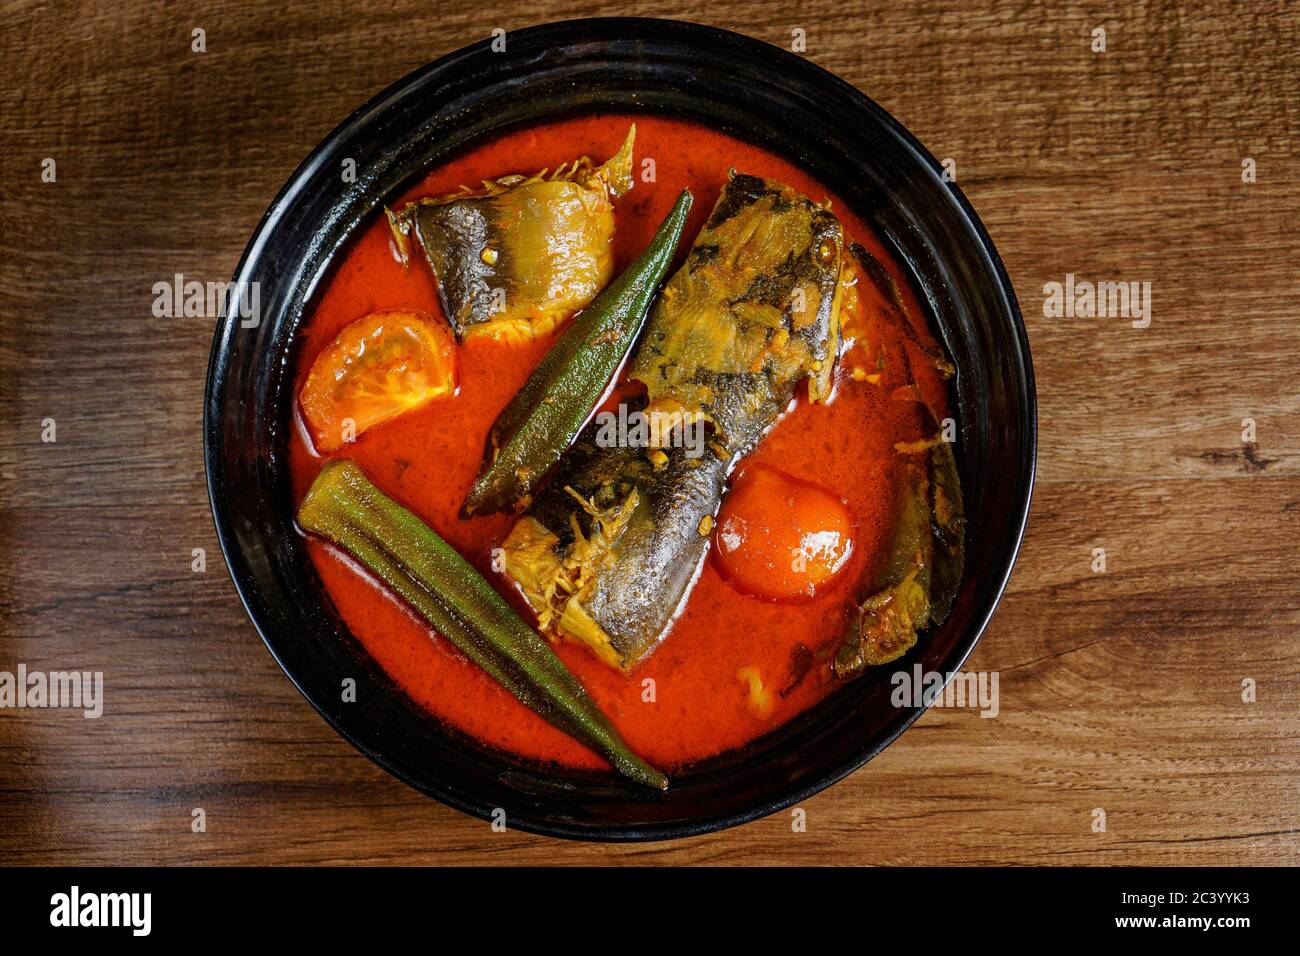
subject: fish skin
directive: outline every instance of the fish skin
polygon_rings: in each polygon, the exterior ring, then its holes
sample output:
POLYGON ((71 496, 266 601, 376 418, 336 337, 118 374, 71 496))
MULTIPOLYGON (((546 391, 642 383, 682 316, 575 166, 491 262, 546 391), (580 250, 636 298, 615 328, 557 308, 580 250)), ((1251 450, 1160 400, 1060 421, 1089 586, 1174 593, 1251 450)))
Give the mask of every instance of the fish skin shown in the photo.
POLYGON ((670 280, 654 309, 628 375, 646 384, 652 405, 669 399, 704 413, 715 428, 715 436, 733 453, 742 454, 755 445, 774 418, 772 406, 786 407, 798 380, 806 376, 827 394, 837 352, 839 275, 843 246, 843 230, 836 216, 785 186, 734 172, 681 270, 670 280), (717 337, 705 319, 720 315, 726 335, 717 337), (783 332, 790 337, 785 346, 771 352, 773 335, 783 332), (797 290, 803 301, 801 311, 792 300, 797 290), (824 259, 817 253, 824 247, 830 251, 824 259))
POLYGON ((491 321, 491 289, 505 287, 512 261, 500 260, 493 264, 486 263, 480 255, 462 255, 455 253, 458 248, 484 250, 499 231, 494 200, 486 197, 465 199, 439 205, 430 203, 416 206, 412 220, 416 236, 438 281, 437 290, 444 313, 458 336, 463 335, 469 326, 491 321))
POLYGON ((605 163, 596 167, 585 156, 552 172, 545 169, 531 176, 511 175, 483 183, 480 190, 414 200, 387 214, 401 260, 408 263, 408 236, 413 233, 435 276, 442 308, 458 338, 486 333, 517 342, 545 333, 588 304, 611 279, 615 268, 611 244, 615 229, 612 200, 633 188, 631 169, 635 127, 631 125, 622 147, 605 163))
POLYGON ((667 463, 656 469, 640 448, 600 448, 594 439, 598 428, 589 425, 565 457, 555 478, 528 513, 559 537, 558 549, 566 548, 575 540, 570 520, 576 515, 581 533, 591 533, 591 516, 575 509, 574 493, 603 509, 615 508, 635 491, 639 498, 628 524, 614 544, 611 563, 597 570, 590 597, 581 605, 605 632, 625 671, 647 656, 667 632, 698 571, 710 545, 710 535, 698 533, 701 520, 716 513, 732 462, 707 446, 699 459, 690 459, 682 448, 668 449, 667 463))

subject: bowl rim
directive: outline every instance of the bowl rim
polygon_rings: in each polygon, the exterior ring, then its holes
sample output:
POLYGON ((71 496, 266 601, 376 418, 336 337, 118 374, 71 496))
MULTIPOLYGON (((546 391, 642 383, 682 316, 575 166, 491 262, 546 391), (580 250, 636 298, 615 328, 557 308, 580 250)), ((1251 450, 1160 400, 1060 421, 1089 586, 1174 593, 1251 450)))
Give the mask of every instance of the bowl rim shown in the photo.
MULTIPOLYGON (((364 756, 411 788, 478 819, 490 819, 490 808, 466 799, 449 787, 413 779, 395 761, 354 734, 285 664, 269 628, 254 611, 250 596, 257 583, 236 573, 235 552, 238 548, 232 517, 222 498, 217 471, 220 466, 220 402, 229 365, 232 322, 222 317, 215 330, 205 382, 203 428, 205 477, 209 503, 222 555, 245 613, 278 666, 329 726, 364 756)), ((1026 328, 1012 283, 990 236, 956 181, 946 183, 962 224, 969 229, 1005 303, 1015 348, 1016 368, 1023 370, 1021 453, 1014 478, 1018 491, 1009 514, 999 563, 986 571, 991 596, 983 610, 967 618, 962 637, 951 650, 944 682, 964 665, 1000 605, 1023 542, 1035 484, 1038 433, 1036 387, 1026 328)), ((744 34, 688 20, 647 17, 591 17, 551 21, 508 32, 509 37, 572 39, 573 31, 631 31, 664 39, 713 39, 802 74, 802 79, 833 88, 874 114, 917 162, 940 174, 943 167, 903 124, 861 90, 816 63, 765 41, 744 34)), ((509 827, 534 834, 593 842, 632 842, 679 839, 738 826, 786 809, 841 781, 882 752, 929 709, 928 705, 907 709, 889 733, 869 738, 848 757, 797 789, 751 803, 740 810, 671 823, 601 829, 512 816, 509 827)), ((264 212, 243 251, 232 275, 232 286, 258 258, 291 201, 305 190, 312 176, 354 130, 385 109, 428 76, 490 46, 490 37, 449 52, 404 75, 356 108, 312 149, 286 180, 264 212)))

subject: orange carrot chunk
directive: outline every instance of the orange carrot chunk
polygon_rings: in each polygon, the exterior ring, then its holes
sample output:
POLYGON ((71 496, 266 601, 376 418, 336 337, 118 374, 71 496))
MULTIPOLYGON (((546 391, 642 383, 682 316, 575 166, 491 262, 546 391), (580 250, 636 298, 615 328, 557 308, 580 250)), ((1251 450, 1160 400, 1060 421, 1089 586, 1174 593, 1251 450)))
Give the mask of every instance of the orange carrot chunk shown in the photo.
POLYGON ((745 468, 735 481, 720 510, 713 541, 715 559, 728 583, 743 593, 774 601, 790 602, 808 600, 825 590, 845 567, 853 549, 853 521, 844 501, 822 486, 795 478, 771 466, 753 465, 745 468))
POLYGON ((332 452, 351 442, 368 429, 433 400, 454 393, 456 386, 456 360, 454 340, 450 328, 427 313, 409 311, 373 312, 347 325, 314 361, 300 395, 300 406, 318 452, 332 452))

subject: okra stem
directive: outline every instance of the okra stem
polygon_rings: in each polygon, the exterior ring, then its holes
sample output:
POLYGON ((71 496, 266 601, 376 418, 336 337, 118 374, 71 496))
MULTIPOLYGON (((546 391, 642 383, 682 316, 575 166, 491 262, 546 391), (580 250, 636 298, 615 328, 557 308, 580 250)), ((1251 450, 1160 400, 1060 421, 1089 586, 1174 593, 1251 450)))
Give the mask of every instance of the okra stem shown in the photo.
POLYGON ((534 370, 527 381, 495 421, 488 438, 484 467, 461 508, 464 515, 494 513, 527 502, 586 422, 642 328, 652 300, 672 260, 693 200, 690 192, 684 189, 642 255, 607 287, 575 319, 534 370))
POLYGON ((423 617, 436 630, 535 713, 607 758, 619 772, 638 783, 665 790, 668 778, 633 753, 558 656, 462 556, 416 516, 376 488, 353 461, 336 460, 326 464, 299 507, 298 522, 305 531, 319 535, 357 560, 423 617))

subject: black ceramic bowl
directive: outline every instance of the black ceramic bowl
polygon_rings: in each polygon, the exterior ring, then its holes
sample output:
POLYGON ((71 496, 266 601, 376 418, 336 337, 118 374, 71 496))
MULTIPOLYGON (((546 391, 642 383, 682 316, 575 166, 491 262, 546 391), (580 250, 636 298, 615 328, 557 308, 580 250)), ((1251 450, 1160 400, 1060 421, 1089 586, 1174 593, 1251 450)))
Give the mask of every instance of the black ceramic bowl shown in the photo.
POLYGON ((392 684, 334 614, 293 522, 287 467, 295 334, 310 299, 349 237, 386 199, 459 151, 511 128, 577 112, 603 110, 658 112, 696 119, 784 155, 807 168, 873 224, 907 267, 958 368, 955 386, 961 425, 959 457, 968 514, 967 575, 949 620, 899 663, 947 674, 960 668, 999 601, 1019 546, 1028 510, 1035 460, 1035 398, 1029 352, 1013 291, 991 242, 957 187, 942 182, 937 162, 887 113, 858 91, 804 59, 740 35, 683 22, 599 18, 553 24, 510 33, 505 54, 481 42, 419 69, 357 110, 310 154, 272 203, 243 255, 234 281, 259 283, 261 316, 254 328, 228 318, 215 336, 208 375, 205 411, 205 462, 217 531, 238 592, 268 648, 297 687, 340 734, 396 777, 458 809, 485 819, 502 807, 512 828, 598 841, 677 838, 732 826, 792 805, 852 772, 894 740, 921 712, 890 705, 889 667, 844 686, 811 710, 750 746, 680 770, 667 793, 650 792, 612 775, 541 766, 492 750, 432 719, 392 684), (344 676, 358 680, 356 703, 340 701, 344 676), (343 159, 355 159, 358 182, 342 183, 343 159))

